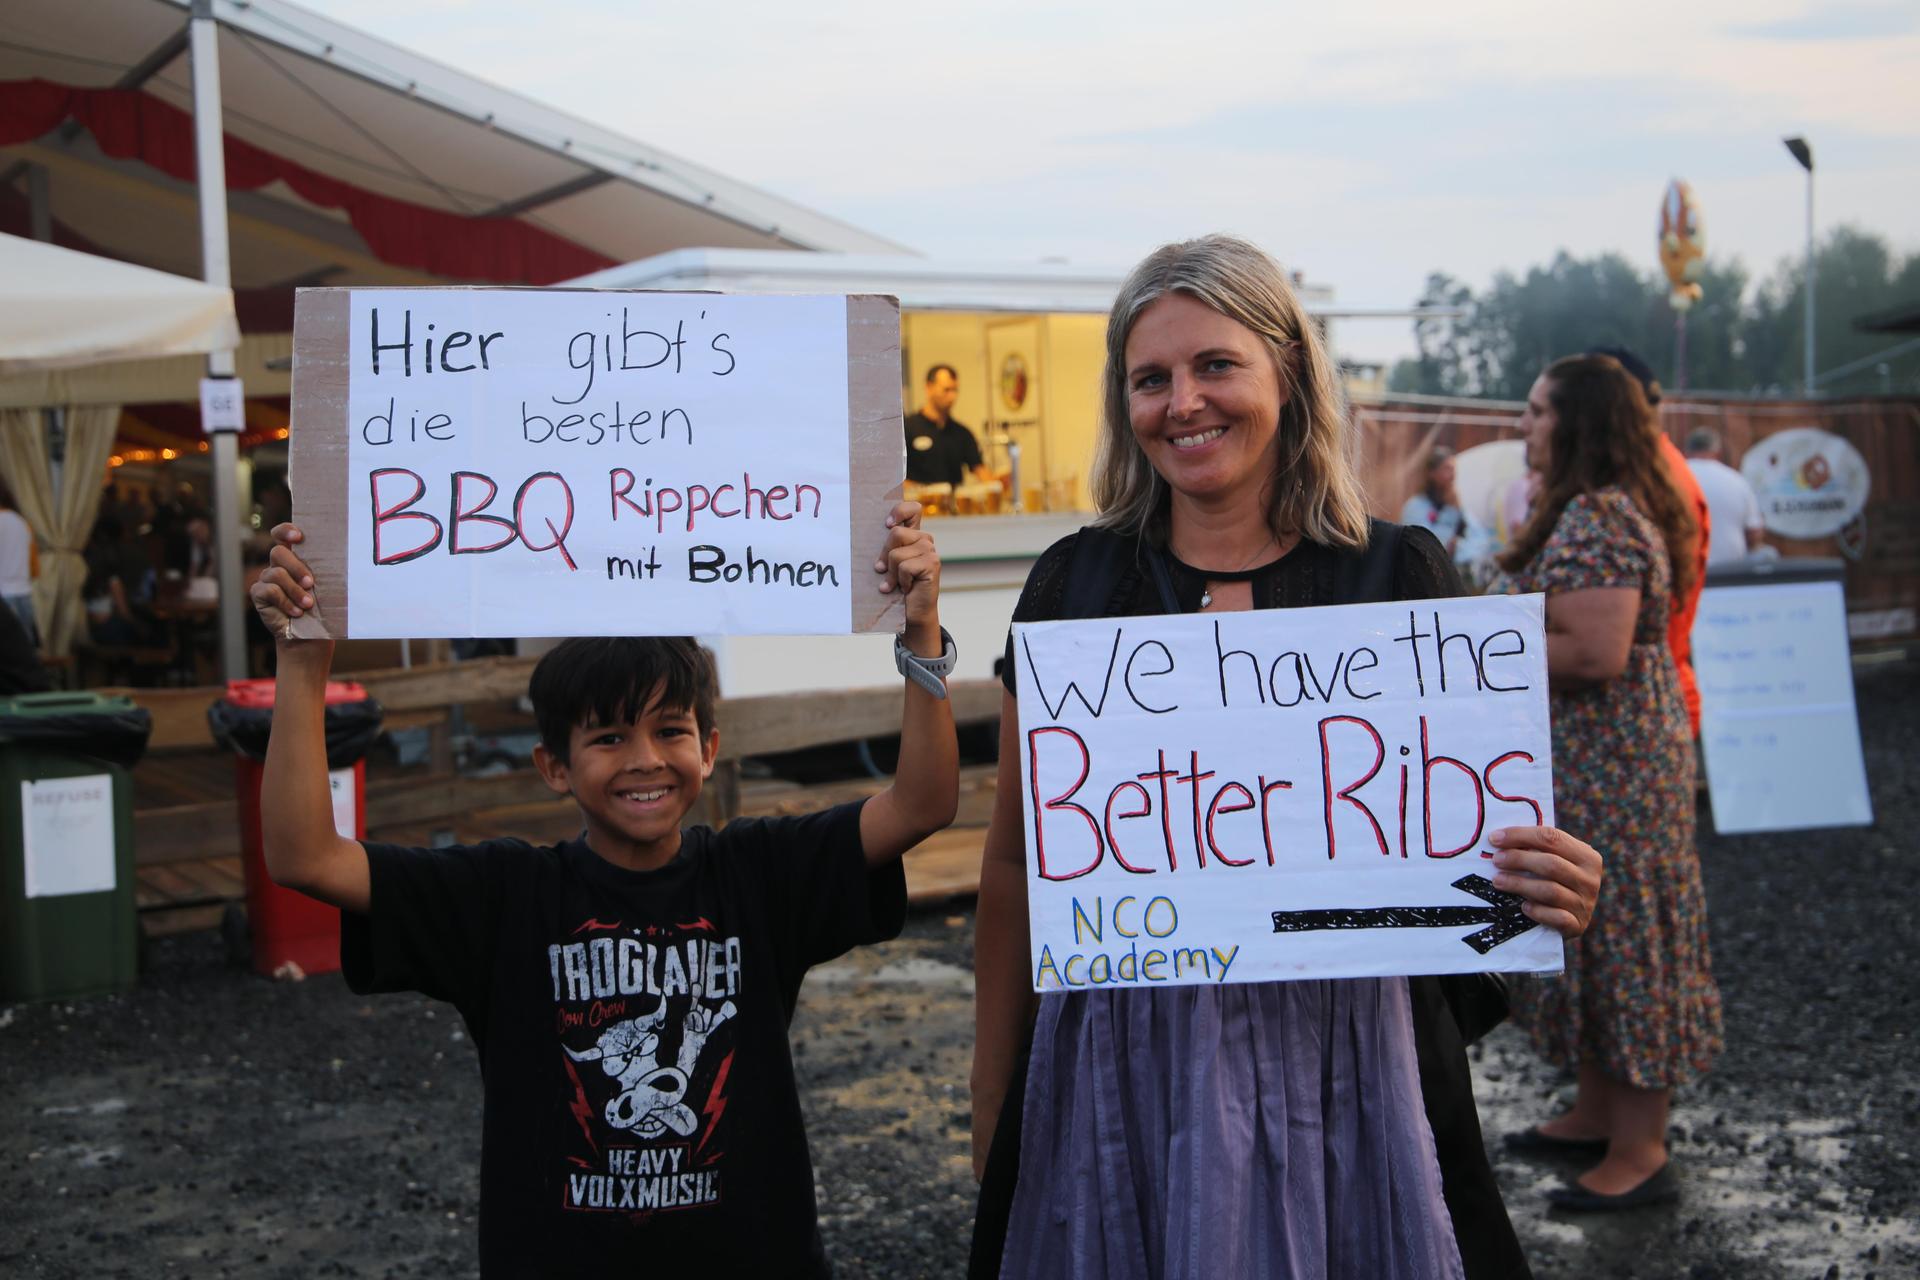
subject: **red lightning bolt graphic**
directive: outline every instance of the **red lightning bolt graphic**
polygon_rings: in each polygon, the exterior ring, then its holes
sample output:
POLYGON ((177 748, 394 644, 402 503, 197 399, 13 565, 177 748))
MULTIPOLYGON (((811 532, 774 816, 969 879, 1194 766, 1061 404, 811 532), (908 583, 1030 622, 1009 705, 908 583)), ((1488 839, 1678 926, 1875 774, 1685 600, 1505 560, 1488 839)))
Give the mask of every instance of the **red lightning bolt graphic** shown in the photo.
MULTIPOLYGON (((724 1092, 734 1054, 730 1051, 721 1062, 708 1098, 701 1110, 710 1119, 693 1154, 698 1158, 717 1129, 718 1122, 729 1104, 724 1092)), ((715 1159, 721 1153, 714 1152, 715 1159)))
POLYGON ((622 927, 619 922, 609 923, 601 922, 594 918, 585 922, 573 931, 575 935, 590 931, 610 931, 617 930, 622 927))
POLYGON ((590 1147, 598 1154, 597 1144, 594 1140, 589 1121, 592 1109, 572 1062, 563 1052, 563 1063, 575 1092, 574 1100, 569 1104, 569 1108, 581 1127, 590 1147))
POLYGON ((717 929, 710 920, 703 916, 691 922, 675 926, 682 931, 689 931, 702 930, 711 932, 717 929))

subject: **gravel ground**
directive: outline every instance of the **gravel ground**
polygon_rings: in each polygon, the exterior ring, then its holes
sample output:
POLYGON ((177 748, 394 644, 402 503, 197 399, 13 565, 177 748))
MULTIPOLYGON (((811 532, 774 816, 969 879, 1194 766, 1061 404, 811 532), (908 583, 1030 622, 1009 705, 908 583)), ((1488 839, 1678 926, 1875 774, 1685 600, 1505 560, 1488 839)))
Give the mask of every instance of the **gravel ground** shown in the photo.
MULTIPOLYGON (((121 998, 0 1009, 0 1269, 6 1277, 474 1275, 478 1078, 458 1017, 420 998, 352 996, 336 976, 278 984, 225 969, 217 934, 161 941, 137 990, 121 998)), ((1906 665, 1865 675, 1858 684, 1877 827, 1776 837, 1702 838, 1716 964, 1726 1004, 1728 1049, 1715 1075, 1679 1095, 1674 1150, 1687 1190, 1680 1205, 1600 1221, 1547 1213, 1539 1194, 1568 1170, 1496 1157, 1514 1218, 1541 1277, 1847 1278, 1920 1276, 1920 1075, 1911 1059, 1920 1024, 1905 870, 1911 869, 1920 814, 1920 669, 1906 665)), ((972 915, 918 914, 902 939, 814 971, 794 1031, 829 1252, 844 1277, 952 1276, 962 1271, 973 1202, 966 1141, 972 915)), ((1504 1027, 1475 1052, 1483 1122, 1490 1136, 1543 1117, 1566 1085, 1504 1027)))

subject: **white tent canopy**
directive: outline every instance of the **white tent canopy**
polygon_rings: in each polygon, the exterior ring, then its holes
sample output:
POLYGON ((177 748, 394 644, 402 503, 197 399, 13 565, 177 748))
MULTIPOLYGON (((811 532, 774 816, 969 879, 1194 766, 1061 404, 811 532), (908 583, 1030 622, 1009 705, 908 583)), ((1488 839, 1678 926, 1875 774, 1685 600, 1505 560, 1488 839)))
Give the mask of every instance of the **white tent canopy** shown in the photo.
POLYGON ((194 354, 233 348, 239 339, 231 291, 158 271, 0 233, 0 375, 108 362, 194 354))
MULTIPOLYGON (((329 179, 442 214, 524 222, 614 262, 626 261, 693 244, 762 249, 900 253, 891 241, 683 158, 516 94, 283 0, 210 0, 219 28, 217 43, 226 133, 329 179)), ((191 0, 4 0, 6 38, 0 41, 0 81, 43 80, 83 89, 137 89, 184 111, 193 103, 187 29, 191 0)), ((25 163, 48 172, 50 216, 80 236, 149 265, 184 273, 199 271, 200 243, 192 186, 133 160, 107 156, 87 130, 71 123, 35 140, 0 148, 0 181, 16 182, 25 163)), ((240 289, 310 283, 439 283, 446 279, 380 259, 343 209, 310 201, 279 181, 229 192, 232 283, 240 289)))

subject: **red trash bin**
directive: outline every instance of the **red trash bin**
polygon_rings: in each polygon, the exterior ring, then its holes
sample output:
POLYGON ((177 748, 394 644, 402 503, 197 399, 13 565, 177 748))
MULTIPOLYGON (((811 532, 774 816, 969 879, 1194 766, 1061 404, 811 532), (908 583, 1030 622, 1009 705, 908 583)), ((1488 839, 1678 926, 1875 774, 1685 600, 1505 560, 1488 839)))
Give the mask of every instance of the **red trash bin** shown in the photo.
MULTIPOLYGON (((339 970, 340 912, 335 908, 273 882, 264 864, 261 809, 264 750, 251 751, 236 741, 236 786, 252 964, 256 971, 271 976, 291 961, 305 975, 339 970)), ((365 759, 356 752, 353 761, 329 769, 335 827, 343 837, 365 839, 365 759)), ((276 689, 272 678, 228 682, 225 702, 237 712, 271 713, 276 689)), ((354 682, 328 681, 324 698, 332 720, 331 708, 370 702, 365 687, 354 682)))

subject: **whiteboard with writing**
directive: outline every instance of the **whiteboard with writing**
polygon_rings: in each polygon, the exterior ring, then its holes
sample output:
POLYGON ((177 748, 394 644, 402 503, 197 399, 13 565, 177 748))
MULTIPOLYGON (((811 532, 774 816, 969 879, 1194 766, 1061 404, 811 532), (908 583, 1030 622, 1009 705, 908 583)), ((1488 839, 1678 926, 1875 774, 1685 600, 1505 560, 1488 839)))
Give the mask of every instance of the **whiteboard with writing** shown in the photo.
POLYGON ((1832 581, 1708 587, 1703 591, 1692 636, 1693 660, 1701 697, 1701 737, 1716 830, 1725 834, 1871 824, 1873 820, 1858 727, 1842 584, 1832 581))
POLYGON ((1098 987, 1489 971, 1559 972, 1563 942, 1519 913, 1517 900, 1492 888, 1490 832, 1509 825, 1552 825, 1553 807, 1542 598, 1526 596, 1024 624, 1014 627, 1034 989, 1044 991, 1098 987))
MULTIPOLYGON (((353 289, 345 295, 344 334, 296 331, 296 433, 333 416, 338 402, 308 398, 327 372, 318 353, 344 358, 344 468, 343 538, 350 635, 363 637, 727 633, 844 633, 850 629, 850 596, 856 577, 850 539, 848 298, 758 297, 575 290, 353 289), (312 352, 303 386, 300 351, 312 352), (300 411, 325 402, 327 414, 300 411)), ((310 500, 307 472, 296 466, 296 497, 310 500)), ((875 518, 871 542, 878 548, 886 532, 875 518)))

